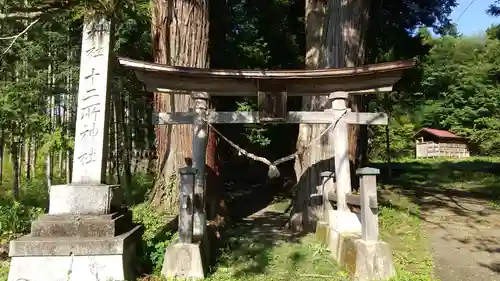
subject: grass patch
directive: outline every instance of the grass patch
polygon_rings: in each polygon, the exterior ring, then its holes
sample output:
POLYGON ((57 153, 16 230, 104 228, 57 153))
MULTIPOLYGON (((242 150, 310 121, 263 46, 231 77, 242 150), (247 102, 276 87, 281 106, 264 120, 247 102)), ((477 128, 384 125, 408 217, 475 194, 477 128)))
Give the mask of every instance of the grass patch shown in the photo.
POLYGON ((278 281, 299 280, 303 281, 322 280, 347 280, 347 274, 341 271, 331 260, 330 254, 328 250, 316 241, 314 235, 308 235, 295 242, 275 241, 274 246, 263 247, 262 243, 259 243, 253 239, 247 239, 244 237, 233 237, 229 239, 228 245, 221 257, 216 270, 207 280, 214 281, 278 281))
POLYGON ((142 225, 144 231, 142 235, 140 249, 138 255, 140 266, 141 264, 140 272, 151 272, 154 274, 159 274, 164 258, 166 248, 175 237, 168 229, 166 224, 172 220, 175 217, 166 213, 157 213, 148 203, 142 203, 132 208, 133 219, 134 223, 142 225))
MULTIPOLYGON (((395 187, 399 189, 412 189, 417 190, 422 188, 439 190, 448 189, 473 192, 477 194, 481 194, 485 197, 500 197, 500 159, 488 157, 474 157, 467 159, 441 159, 409 160, 391 163, 392 177, 388 178, 381 177, 381 183, 391 187, 395 187)), ((384 173, 388 168, 387 164, 375 163, 384 173)))
POLYGON ((9 261, 5 260, 4 261, 0 260, 0 281, 6 281, 8 279, 9 265, 10 265, 9 261))
POLYGON ((292 202, 293 201, 289 198, 280 198, 272 202, 272 204, 267 208, 273 210, 275 210, 274 211, 283 213, 291 206, 292 202))
MULTIPOLYGON (((392 246, 394 261, 399 276, 393 280, 437 280, 433 275, 433 264, 425 231, 421 225, 419 205, 419 198, 426 194, 451 192, 459 197, 476 197, 488 200, 491 207, 500 208, 500 203, 498 199, 500 195, 500 159, 492 157, 472 157, 465 159, 427 159, 423 160, 407 159, 391 164, 392 172, 392 177, 388 178, 381 174, 380 181, 385 190, 381 191, 381 198, 383 202, 380 211, 380 224, 381 238, 392 246)), ((387 165, 382 163, 374 164, 383 172, 387 171, 387 165)))
POLYGON ((383 199, 387 202, 381 207, 379 217, 380 235, 382 240, 390 244, 393 252, 393 258, 397 273, 397 276, 391 280, 396 281, 425 281, 429 280, 438 281, 433 276, 433 264, 430 251, 427 246, 427 238, 421 226, 421 222, 419 216, 418 206, 414 204, 403 195, 392 192, 385 192, 383 199))
POLYGON ((492 200, 488 202, 488 205, 494 209, 499 210, 500 210, 500 200, 492 200))

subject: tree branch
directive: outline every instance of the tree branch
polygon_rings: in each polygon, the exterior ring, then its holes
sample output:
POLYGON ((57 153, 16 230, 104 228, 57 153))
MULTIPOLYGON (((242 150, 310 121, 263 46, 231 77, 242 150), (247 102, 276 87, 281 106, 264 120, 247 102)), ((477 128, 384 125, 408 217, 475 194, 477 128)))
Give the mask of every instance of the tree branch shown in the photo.
POLYGON ((1 57, 5 55, 12 47, 18 38, 22 36, 24 34, 35 24, 41 19, 39 18, 38 18, 35 20, 30 24, 22 31, 18 34, 13 36, 5 37, 0 37, 0 40, 12 40, 10 44, 7 48, 0 56, 1 57))
POLYGON ((10 19, 17 20, 31 20, 40 18, 40 17, 46 13, 45 11, 38 11, 34 12, 15 12, 4 14, 0 14, 0 20, 10 19))
POLYGON ((38 6, 32 7, 14 7, 10 9, 10 12, 4 14, 0 14, 0 20, 8 19, 19 20, 31 20, 39 18, 44 15, 51 13, 60 11, 69 8, 73 4, 71 0, 67 0, 61 1, 56 0, 52 1, 48 1, 38 6))

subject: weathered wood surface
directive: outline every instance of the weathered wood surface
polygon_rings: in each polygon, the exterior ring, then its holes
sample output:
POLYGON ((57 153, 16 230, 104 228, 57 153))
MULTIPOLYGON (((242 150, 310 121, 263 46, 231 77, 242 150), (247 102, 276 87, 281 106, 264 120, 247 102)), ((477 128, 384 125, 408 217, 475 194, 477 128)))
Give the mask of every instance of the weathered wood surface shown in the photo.
MULTIPOLYGON (((356 194, 348 193, 350 194, 346 194, 346 203, 354 206, 361 206, 361 196, 356 194)), ((370 208, 378 208, 378 202, 377 198, 373 196, 369 198, 369 204, 370 208)), ((327 197, 329 201, 336 202, 337 202, 337 194, 335 193, 328 193, 327 197)))
POLYGON ((76 122, 74 151, 72 175, 72 183, 99 184, 104 182, 106 170, 107 142, 107 117, 109 109, 108 102, 109 98, 108 91, 108 82, 109 62, 110 52, 112 48, 111 35, 113 32, 113 23, 103 18, 96 18, 91 20, 86 19, 84 24, 80 68, 80 74, 76 122))
MULTIPOLYGON (((378 94, 392 92, 394 86, 390 85, 388 86, 359 90, 349 91, 349 93, 353 95, 368 94, 378 94)), ((162 89, 161 93, 169 93, 176 94, 189 95, 193 96, 193 92, 191 91, 182 90, 162 89)), ((211 92, 210 96, 232 96, 235 94, 232 92, 211 92)), ((297 93, 287 93, 287 96, 301 96, 308 95, 308 92, 301 93, 295 92, 297 93)), ((253 91, 246 94, 243 92, 236 92, 240 95, 245 96, 251 96, 256 94, 253 91)), ((323 105, 319 107, 325 107, 323 105)))
MULTIPOLYGON (((244 124, 259 123, 260 119, 259 112, 245 112, 211 112, 207 115, 207 119, 210 123, 217 124, 244 124)), ((287 117, 282 123, 322 124, 329 124, 333 123, 338 115, 339 114, 331 111, 318 112, 292 112, 287 112, 287 117)), ((343 116, 343 120, 348 124, 377 125, 387 125, 388 117, 385 113, 370 113, 348 112, 343 116)), ((192 124, 195 113, 191 112, 176 112, 174 113, 155 113, 153 116, 153 124, 156 125, 179 124, 192 124)))
POLYGON ((363 240, 368 241, 378 241, 379 236, 378 213, 378 208, 370 206, 370 201, 377 197, 376 177, 379 173, 379 170, 374 168, 365 167, 357 170, 356 174, 360 176, 360 184, 361 206, 361 213, 362 235, 363 240))
MULTIPOLYGON (((401 78, 403 71, 413 67, 415 62, 411 60, 369 65, 360 67, 333 69, 295 70, 224 70, 175 67, 135 60, 127 58, 118 58, 120 64, 134 70, 140 80, 144 83, 147 90, 153 92, 168 92, 172 90, 197 91, 206 91, 214 95, 254 95, 258 93, 258 81, 272 80, 281 83, 286 87, 288 95, 327 95, 336 91, 356 91, 374 89, 393 85, 401 78)), ((377 91, 366 91, 365 93, 375 92, 377 91)))
POLYGON ((205 204, 205 190, 206 192, 205 167, 206 151, 208 140, 208 125, 204 120, 206 116, 208 104, 207 99, 202 98, 198 98, 193 100, 195 112, 192 125, 193 134, 192 143, 192 154, 193 166, 197 172, 195 177, 194 196, 194 221, 193 234, 194 242, 198 242, 203 237, 206 227, 205 204))
POLYGON ((265 122, 282 122, 286 120, 287 114, 287 94, 286 85, 278 83, 278 84, 266 82, 268 83, 263 82, 259 82, 258 89, 258 103, 259 117, 260 121, 265 122))
POLYGON ((179 178, 180 176, 179 185, 179 203, 180 205, 178 227, 179 242, 184 243, 193 243, 193 232, 194 200, 195 176, 197 172, 195 168, 180 168, 179 171, 179 178))
POLYGON ((437 143, 430 141, 432 142, 416 142, 416 158, 437 157, 464 158, 470 157, 470 152, 467 144, 461 143, 449 143, 443 142, 437 143))
MULTIPOLYGON (((334 164, 336 180, 337 204, 337 209, 341 211, 348 211, 348 208, 345 195, 351 193, 351 181, 348 142, 348 123, 342 118, 333 129, 333 138, 335 141, 333 142, 334 150, 334 164)), ((334 92, 328 97, 331 102, 331 109, 326 110, 325 112, 338 113, 348 109, 347 100, 348 96, 349 96, 347 92, 334 92)))

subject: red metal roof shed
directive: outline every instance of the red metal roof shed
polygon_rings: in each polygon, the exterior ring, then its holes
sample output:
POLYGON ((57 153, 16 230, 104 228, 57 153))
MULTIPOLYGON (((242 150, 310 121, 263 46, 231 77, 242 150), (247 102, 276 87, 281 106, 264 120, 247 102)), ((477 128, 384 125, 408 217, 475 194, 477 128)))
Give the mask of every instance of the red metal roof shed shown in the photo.
POLYGON ((435 129, 429 128, 423 128, 417 132, 414 136, 415 137, 419 136, 420 135, 425 132, 439 138, 458 139, 464 139, 463 137, 455 135, 454 133, 448 131, 435 129))

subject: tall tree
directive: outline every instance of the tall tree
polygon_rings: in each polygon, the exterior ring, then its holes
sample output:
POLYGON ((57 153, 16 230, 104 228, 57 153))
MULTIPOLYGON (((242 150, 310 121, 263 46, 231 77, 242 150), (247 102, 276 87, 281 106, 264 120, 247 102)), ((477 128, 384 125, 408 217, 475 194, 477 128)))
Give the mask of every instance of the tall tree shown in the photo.
MULTIPOLYGON (((170 0, 166 1, 152 0, 152 25, 153 53, 154 61, 158 63, 176 66, 207 68, 209 64, 207 53, 208 49, 209 23, 208 0, 170 0)), ((178 204, 178 192, 175 177, 177 169, 190 164, 192 131, 190 125, 158 126, 156 133, 156 144, 158 153, 157 166, 158 177, 150 199, 154 205, 163 207, 169 211, 176 211, 178 204)), ((155 93, 155 109, 160 112, 177 111, 188 111, 190 106, 190 97, 186 95, 179 95, 160 93, 155 93)))
MULTIPOLYGON (((334 67, 339 68, 359 65, 364 61, 365 47, 364 40, 370 5, 368 0, 359 1, 351 0, 330 0, 327 5, 321 0, 306 0, 305 16, 306 20, 306 59, 305 64, 307 69, 334 67)), ((319 145, 312 146, 310 150, 305 152, 301 157, 296 160, 295 167, 298 182, 296 200, 292 212, 291 227, 297 230, 307 230, 311 228, 316 216, 310 206, 310 195, 313 189, 318 183, 320 171, 333 170, 333 154, 332 145, 334 140, 330 134, 326 134, 319 145)), ((324 129, 324 125, 311 125, 301 124, 297 143, 298 149, 306 145, 312 140, 318 137, 324 129)), ((303 97, 302 109, 308 111, 316 111, 321 110, 321 106, 327 98, 319 97, 303 97)), ((352 135, 356 136, 357 131, 352 135)))

